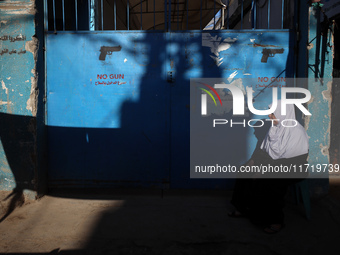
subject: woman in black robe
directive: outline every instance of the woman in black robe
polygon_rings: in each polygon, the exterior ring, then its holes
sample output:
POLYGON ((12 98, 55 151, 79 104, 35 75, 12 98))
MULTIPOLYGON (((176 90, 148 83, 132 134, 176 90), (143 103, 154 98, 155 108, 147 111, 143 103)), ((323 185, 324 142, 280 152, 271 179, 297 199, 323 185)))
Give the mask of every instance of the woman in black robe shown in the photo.
POLYGON ((255 173, 251 179, 238 178, 236 181, 232 198, 231 203, 235 206, 235 210, 228 215, 232 217, 239 217, 248 216, 253 222, 265 224, 264 231, 269 234, 279 232, 284 226, 284 216, 283 211, 284 203, 284 199, 288 186, 306 178, 307 174, 306 169, 304 164, 307 164, 308 151, 309 147, 307 134, 304 128, 296 121, 294 107, 293 105, 287 105, 286 110, 286 115, 281 115, 281 101, 278 101, 278 106, 273 114, 268 115, 271 120, 271 125, 264 139, 257 148, 250 159, 244 166, 249 169, 253 166, 266 166, 278 169, 290 169, 290 173, 281 171, 267 174, 255 173))

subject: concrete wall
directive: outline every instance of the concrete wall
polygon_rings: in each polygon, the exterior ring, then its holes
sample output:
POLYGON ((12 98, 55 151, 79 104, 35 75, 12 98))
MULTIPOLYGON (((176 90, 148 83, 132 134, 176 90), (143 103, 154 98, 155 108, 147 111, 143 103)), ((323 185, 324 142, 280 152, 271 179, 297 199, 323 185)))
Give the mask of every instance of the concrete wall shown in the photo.
POLYGON ((43 105, 38 112, 38 100, 43 98, 43 72, 38 73, 37 62, 42 60, 42 54, 39 54, 39 42, 38 37, 43 36, 42 21, 42 12, 37 13, 34 0, 27 0, 15 1, 5 0, 0 2, 0 58, 1 62, 0 83, 0 190, 14 190, 18 192, 24 191, 32 197, 36 195, 39 187, 39 174, 38 163, 41 157, 38 158, 39 142, 43 136, 43 123, 41 111, 43 111, 43 105), (35 33, 37 28, 41 28, 40 34, 35 33))

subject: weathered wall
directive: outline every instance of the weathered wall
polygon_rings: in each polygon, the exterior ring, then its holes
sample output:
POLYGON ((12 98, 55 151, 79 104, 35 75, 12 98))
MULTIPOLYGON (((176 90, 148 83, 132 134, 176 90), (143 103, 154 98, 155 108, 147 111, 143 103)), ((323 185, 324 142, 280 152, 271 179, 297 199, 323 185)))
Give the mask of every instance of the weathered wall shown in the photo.
MULTIPOLYGON (((307 50, 308 48, 308 88, 312 95, 308 107, 313 116, 305 118, 305 126, 310 139, 309 164, 314 167, 318 164, 329 164, 330 129, 331 123, 332 79, 333 57, 333 43, 330 36, 330 32, 326 33, 321 24, 322 14, 319 7, 310 7, 309 12, 309 32, 307 50)), ((327 193, 329 185, 328 172, 322 174, 314 172, 309 173, 315 178, 310 180, 312 194, 316 197, 321 196, 327 193)))
POLYGON ((0 57, 1 61, 0 82, 0 180, 0 190, 8 190, 25 191, 32 196, 36 193, 38 181, 37 175, 38 171, 37 144, 37 111, 39 91, 38 86, 38 77, 37 66, 39 43, 36 33, 36 8, 34 0, 23 0, 19 1, 11 0, 0 1, 0 57))

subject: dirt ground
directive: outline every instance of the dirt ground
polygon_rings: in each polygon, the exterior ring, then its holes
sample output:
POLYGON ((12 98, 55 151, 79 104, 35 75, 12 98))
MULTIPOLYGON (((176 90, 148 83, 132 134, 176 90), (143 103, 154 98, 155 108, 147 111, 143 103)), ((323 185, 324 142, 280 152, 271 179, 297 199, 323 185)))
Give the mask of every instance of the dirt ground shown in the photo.
MULTIPOLYGON (((25 203, 23 207, 20 199, 14 210, 0 222, 0 254, 167 254, 212 254, 216 255, 259 254, 302 254, 340 254, 339 236, 340 232, 340 179, 330 179, 330 194, 312 202, 312 218, 309 222, 305 217, 303 206, 292 203, 288 201, 285 209, 286 221, 286 227, 276 235, 269 235, 263 232, 261 228, 252 224, 245 218, 240 219, 228 218, 227 213, 231 208, 228 202, 231 196, 231 192, 204 191, 169 191, 162 193, 158 191, 111 191, 111 193, 76 192, 52 193, 36 201, 25 203)), ((2 214, 5 214, 6 193, 1 195, 2 214)))

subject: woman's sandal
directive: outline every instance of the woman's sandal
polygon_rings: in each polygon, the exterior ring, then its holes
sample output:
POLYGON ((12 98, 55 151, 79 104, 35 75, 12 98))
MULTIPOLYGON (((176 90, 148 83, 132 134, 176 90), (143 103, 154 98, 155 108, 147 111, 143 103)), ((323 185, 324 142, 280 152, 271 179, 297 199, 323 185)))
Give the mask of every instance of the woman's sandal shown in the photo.
POLYGON ((275 234, 281 231, 285 226, 285 224, 272 224, 262 230, 264 231, 264 232, 268 234, 275 234))
POLYGON ((240 212, 236 210, 233 211, 229 213, 228 214, 229 217, 236 218, 241 218, 245 217, 245 214, 243 214, 240 212))

